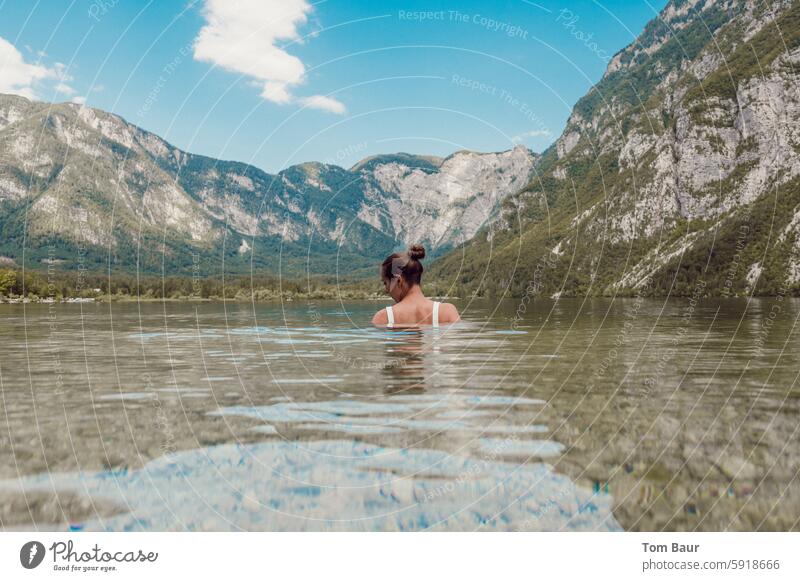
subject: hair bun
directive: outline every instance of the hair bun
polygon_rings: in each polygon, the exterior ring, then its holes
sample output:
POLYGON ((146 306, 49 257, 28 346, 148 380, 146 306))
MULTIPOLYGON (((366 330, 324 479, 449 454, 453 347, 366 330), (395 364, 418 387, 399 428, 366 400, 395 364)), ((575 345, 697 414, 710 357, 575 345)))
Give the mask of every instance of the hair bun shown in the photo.
POLYGON ((409 257, 415 260, 422 260, 425 256, 426 252, 424 246, 417 244, 413 244, 415 245, 410 246, 407 253, 408 253, 409 257))

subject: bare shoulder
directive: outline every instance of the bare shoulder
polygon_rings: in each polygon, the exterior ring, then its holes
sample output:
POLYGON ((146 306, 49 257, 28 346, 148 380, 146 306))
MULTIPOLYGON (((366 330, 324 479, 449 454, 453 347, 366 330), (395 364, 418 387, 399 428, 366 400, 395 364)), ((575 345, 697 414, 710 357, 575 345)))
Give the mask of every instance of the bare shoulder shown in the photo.
POLYGON ((374 316, 372 320, 373 325, 388 325, 388 317, 385 309, 381 309, 381 310, 377 312, 374 316))
POLYGON ((460 317, 457 308, 453 304, 449 303, 442 303, 439 312, 440 322, 447 323, 454 323, 460 321, 460 317))

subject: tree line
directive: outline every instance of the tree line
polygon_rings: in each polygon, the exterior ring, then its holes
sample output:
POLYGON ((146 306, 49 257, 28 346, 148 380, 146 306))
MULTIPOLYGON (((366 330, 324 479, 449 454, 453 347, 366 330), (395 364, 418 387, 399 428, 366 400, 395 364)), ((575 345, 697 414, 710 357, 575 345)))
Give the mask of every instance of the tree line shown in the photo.
POLYGON ((284 298, 344 299, 371 298, 381 295, 379 286, 375 281, 354 282, 341 285, 325 278, 319 278, 300 281, 266 275, 248 276, 243 275, 210 277, 135 275, 121 273, 115 274, 48 270, 44 271, 3 268, 0 272, 0 299, 27 298, 33 300, 49 299, 58 300, 73 298, 93 298, 101 300, 122 300, 130 298, 192 300, 211 300, 220 299, 243 300, 268 300, 284 298))

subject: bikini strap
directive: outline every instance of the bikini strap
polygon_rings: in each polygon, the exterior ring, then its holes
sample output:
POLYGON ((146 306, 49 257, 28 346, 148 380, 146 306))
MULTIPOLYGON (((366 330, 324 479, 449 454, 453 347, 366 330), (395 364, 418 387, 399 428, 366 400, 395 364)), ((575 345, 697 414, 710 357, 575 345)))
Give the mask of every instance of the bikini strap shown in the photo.
POLYGON ((388 322, 387 326, 390 327, 394 326, 394 318, 393 311, 391 306, 387 306, 386 309, 388 322))
POLYGON ((434 302, 433 304, 433 308, 432 323, 434 327, 438 327, 439 325, 439 307, 441 303, 439 302, 434 302))

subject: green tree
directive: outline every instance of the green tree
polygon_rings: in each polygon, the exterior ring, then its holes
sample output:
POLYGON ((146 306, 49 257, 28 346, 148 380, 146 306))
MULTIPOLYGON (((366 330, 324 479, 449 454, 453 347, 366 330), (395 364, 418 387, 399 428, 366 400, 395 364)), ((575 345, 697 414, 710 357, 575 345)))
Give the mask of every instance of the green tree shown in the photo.
POLYGON ((15 271, 11 269, 4 269, 0 271, 0 294, 7 295, 12 293, 17 281, 17 276, 15 271))

